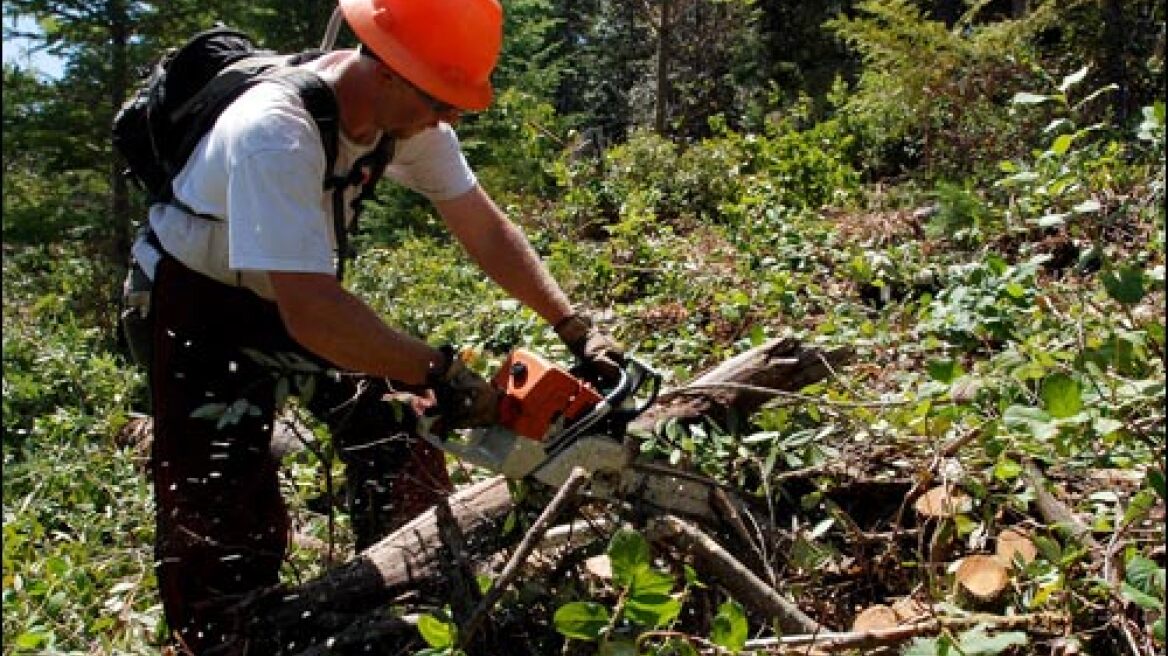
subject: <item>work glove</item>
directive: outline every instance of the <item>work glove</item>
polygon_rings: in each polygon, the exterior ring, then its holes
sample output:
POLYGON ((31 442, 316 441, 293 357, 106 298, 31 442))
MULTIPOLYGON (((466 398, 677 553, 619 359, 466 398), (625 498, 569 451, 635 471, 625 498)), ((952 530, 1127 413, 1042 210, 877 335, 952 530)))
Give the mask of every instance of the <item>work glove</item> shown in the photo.
POLYGON ((561 320, 554 326, 554 330, 570 351, 580 362, 586 372, 593 374, 603 383, 612 385, 619 381, 625 359, 623 348, 614 338, 596 328, 588 316, 578 313, 574 313, 561 320))
POLYGON ((439 348, 443 356, 442 361, 433 366, 427 377, 427 383, 434 391, 436 404, 432 409, 442 420, 443 426, 448 429, 488 426, 497 423, 500 392, 488 381, 467 367, 457 355, 452 347, 447 345, 439 348))

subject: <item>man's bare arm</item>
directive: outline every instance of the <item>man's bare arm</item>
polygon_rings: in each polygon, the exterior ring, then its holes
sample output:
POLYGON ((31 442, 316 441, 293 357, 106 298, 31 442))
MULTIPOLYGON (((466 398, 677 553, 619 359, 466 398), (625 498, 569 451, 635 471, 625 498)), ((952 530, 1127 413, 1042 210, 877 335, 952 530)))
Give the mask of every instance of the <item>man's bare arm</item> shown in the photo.
POLYGON ((573 312, 570 302, 530 244, 521 229, 511 223, 482 188, 476 185, 473 189, 456 198, 435 203, 448 228, 464 247, 471 258, 493 281, 552 325, 573 312))
POLYGON ((290 335, 305 348, 343 369, 388 378, 410 384, 424 384, 430 364, 441 361, 442 355, 424 342, 390 327, 363 301, 346 290, 333 275, 318 273, 270 272, 269 276, 283 321, 290 335))

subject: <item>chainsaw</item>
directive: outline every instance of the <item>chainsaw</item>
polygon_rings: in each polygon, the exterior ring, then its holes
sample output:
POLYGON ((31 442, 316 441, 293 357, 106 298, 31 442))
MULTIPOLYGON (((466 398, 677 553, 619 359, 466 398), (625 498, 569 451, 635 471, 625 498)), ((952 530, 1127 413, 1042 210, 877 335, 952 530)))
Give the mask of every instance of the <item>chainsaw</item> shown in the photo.
POLYGON ((718 484, 709 478, 667 466, 634 461, 635 451, 624 446, 628 424, 640 415, 656 400, 662 380, 660 374, 635 357, 626 357, 617 383, 605 391, 567 370, 524 348, 514 350, 498 369, 491 381, 500 392, 498 424, 438 435, 424 428, 421 435, 436 447, 467 462, 514 479, 531 480, 557 489, 567 480, 574 468, 582 468, 592 476, 583 494, 592 497, 649 506, 665 511, 715 520, 710 496, 718 484))

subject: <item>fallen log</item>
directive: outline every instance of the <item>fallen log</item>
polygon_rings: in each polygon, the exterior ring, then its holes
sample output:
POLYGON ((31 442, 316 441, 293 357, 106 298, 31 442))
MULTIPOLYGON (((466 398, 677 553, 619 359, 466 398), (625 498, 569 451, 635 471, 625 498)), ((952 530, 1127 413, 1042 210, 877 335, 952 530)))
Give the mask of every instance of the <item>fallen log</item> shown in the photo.
MULTIPOLYGON (((330 636, 345 630, 345 616, 354 621, 373 610, 408 595, 439 604, 450 594, 448 575, 441 563, 452 561, 446 549, 433 508, 346 563, 329 570, 320 577, 293 588, 279 588, 245 601, 238 608, 239 616, 248 618, 241 630, 245 642, 289 654, 320 646, 330 636)), ((852 356, 847 348, 827 352, 802 346, 796 339, 773 340, 729 360, 693 381, 705 385, 721 382, 739 383, 747 387, 727 387, 694 394, 665 394, 635 422, 634 428, 648 428, 667 418, 692 418, 703 414, 724 421, 732 412, 746 418, 772 397, 753 388, 794 391, 823 379, 852 356)), ((470 553, 462 555, 472 566, 523 536, 503 536, 501 528, 506 517, 515 507, 505 479, 499 475, 459 490, 449 497, 449 508, 470 553)), ((815 624, 802 616, 794 621, 804 631, 815 624)))

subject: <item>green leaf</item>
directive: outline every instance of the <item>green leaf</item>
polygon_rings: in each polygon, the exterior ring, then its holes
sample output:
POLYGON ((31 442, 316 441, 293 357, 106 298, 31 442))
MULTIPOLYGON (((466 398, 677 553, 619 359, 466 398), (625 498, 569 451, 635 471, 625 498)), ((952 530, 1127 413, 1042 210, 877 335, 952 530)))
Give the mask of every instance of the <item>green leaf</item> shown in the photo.
POLYGON ((1124 512, 1123 521, 1123 525, 1129 525, 1142 520, 1147 517, 1156 503, 1156 493, 1152 490, 1148 488, 1143 488, 1133 496, 1124 512))
POLYGON ((1166 484, 1164 471, 1159 469, 1149 469, 1146 474, 1146 480, 1149 486, 1156 491, 1162 499, 1168 499, 1168 490, 1166 484))
POLYGON ((629 598, 624 608, 625 616, 636 623, 655 628, 661 627, 669 624, 679 615, 681 608, 681 603, 676 599, 668 595, 658 594, 642 594, 629 598))
POLYGON ((959 362, 952 359, 946 360, 933 360, 928 363, 928 373, 932 379, 943 383, 950 384, 964 373, 962 368, 959 362))
POLYGON ((1027 431, 1036 438, 1044 440, 1053 437, 1057 431, 1049 414, 1040 409, 1026 406, 1013 405, 1007 408, 1004 414, 1004 423, 1008 428, 1027 431))
POLYGON ((1022 473, 1022 468, 1020 464, 1007 458, 1003 458, 996 463, 993 470, 993 474, 996 479, 1003 481, 1008 481, 1016 479, 1022 473))
POLYGON ((1131 584, 1125 581, 1122 585, 1122 593, 1124 598, 1146 610, 1160 610, 1164 608, 1163 600, 1140 590, 1131 584))
POLYGON ((610 558, 614 580, 619 585, 630 586, 637 571, 649 567, 651 560, 649 545, 642 535, 634 530, 622 528, 614 534, 608 547, 607 554, 610 558))
POLYGON ((1055 419, 1063 419, 1078 414, 1082 409, 1082 388, 1078 381, 1063 373, 1056 373, 1049 376, 1043 381, 1041 389, 1041 398, 1046 411, 1055 419))
POLYGON ((30 632, 23 633, 16 637, 14 644, 17 648, 28 649, 34 649, 44 646, 48 641, 49 635, 43 632, 30 632))
POLYGON ((966 656, 994 656, 1016 646, 1024 646, 1028 644, 1028 636, 1022 632, 1005 632, 992 635, 988 633, 984 627, 978 627, 957 635, 957 646, 960 652, 966 656))
POLYGON ((1049 537, 1042 535, 1034 535, 1033 541, 1040 554, 1048 561, 1053 564, 1061 561, 1063 553, 1061 547, 1057 541, 1049 537))
POLYGON ((1161 643, 1166 642, 1166 622, 1165 617, 1162 615, 1154 624, 1152 628, 1155 639, 1161 643))
POLYGON ((1057 155, 1062 156, 1069 150, 1075 139, 1075 134, 1062 134, 1055 138, 1050 148, 1050 151, 1057 155))
POLYGON ((457 629, 452 623, 443 621, 430 614, 423 614, 418 617, 417 627, 422 637, 430 647, 439 648, 453 647, 457 629))
POLYGON ((735 601, 731 600, 721 604, 714 619, 710 640, 717 645, 734 652, 742 650, 748 637, 748 625, 742 605, 735 601))
POLYGON ((646 567, 634 569, 629 587, 629 594, 631 598, 643 595, 658 595, 671 593, 674 585, 674 578, 668 573, 646 567))
POLYGON ((610 618, 608 609, 601 605, 594 602, 581 602, 568 603, 558 609, 555 614, 553 619, 556 630, 567 637, 580 640, 593 641, 598 639, 603 629, 608 625, 610 618))
POLYGON ((1165 587, 1165 570, 1157 565, 1156 562, 1136 553, 1125 562, 1125 580, 1140 591, 1150 595, 1162 595, 1165 587))
POLYGON ((1144 283, 1144 275, 1143 271, 1130 266, 1125 266, 1118 270, 1110 270, 1103 272, 1101 279, 1109 296, 1118 302, 1125 305, 1135 305, 1143 299, 1145 294, 1144 283))

